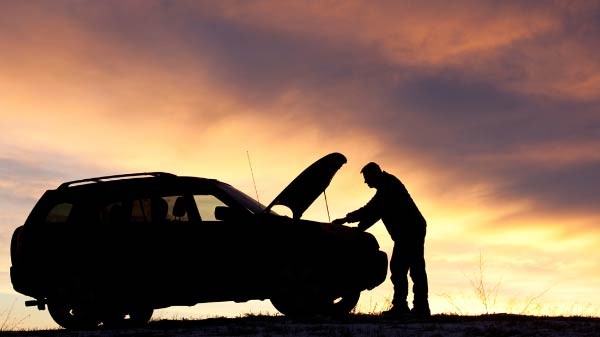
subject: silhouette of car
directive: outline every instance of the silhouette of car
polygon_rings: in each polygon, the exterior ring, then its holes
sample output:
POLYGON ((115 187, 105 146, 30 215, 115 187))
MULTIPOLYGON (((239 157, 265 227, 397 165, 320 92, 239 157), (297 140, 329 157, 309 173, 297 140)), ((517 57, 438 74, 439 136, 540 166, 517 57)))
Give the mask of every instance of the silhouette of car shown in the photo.
POLYGON ((15 291, 33 298, 25 303, 43 310, 47 307, 52 318, 66 329, 85 329, 103 326, 127 326, 145 324, 151 317, 154 309, 177 305, 191 306, 201 302, 262 300, 270 299, 275 308, 285 315, 343 315, 351 311, 358 301, 361 291, 374 288, 385 280, 387 269, 387 255, 381 251, 373 235, 349 227, 301 219, 303 213, 325 189, 346 159, 342 154, 332 153, 320 159, 305 170, 266 207, 228 184, 212 179, 179 176, 160 172, 126 174, 65 182, 55 189, 46 191, 34 207, 23 225, 14 230, 11 245, 11 280, 15 291), (274 205, 284 205, 292 211, 293 217, 279 215, 272 211, 274 205))

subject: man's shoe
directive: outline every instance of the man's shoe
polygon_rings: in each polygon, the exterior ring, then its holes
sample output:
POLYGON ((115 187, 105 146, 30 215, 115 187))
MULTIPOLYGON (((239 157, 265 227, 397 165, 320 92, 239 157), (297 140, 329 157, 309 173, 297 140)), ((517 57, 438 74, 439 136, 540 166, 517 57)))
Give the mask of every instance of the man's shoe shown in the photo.
POLYGON ((415 317, 424 318, 430 317, 431 315, 430 311, 429 306, 415 306, 410 312, 411 316, 415 317))
POLYGON ((409 315, 411 311, 409 310, 408 306, 393 306, 392 308, 388 310, 381 313, 382 318, 383 317, 390 318, 396 318, 405 317, 409 315))

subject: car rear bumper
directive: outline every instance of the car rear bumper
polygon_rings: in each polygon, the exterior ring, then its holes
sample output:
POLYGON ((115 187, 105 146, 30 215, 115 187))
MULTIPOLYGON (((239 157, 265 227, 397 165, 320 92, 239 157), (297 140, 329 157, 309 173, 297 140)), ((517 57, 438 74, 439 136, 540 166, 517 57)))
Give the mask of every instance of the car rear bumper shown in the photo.
POLYGON ((10 273, 11 281, 14 290, 22 294, 33 297, 36 297, 36 293, 32 278, 24 269, 17 266, 10 266, 10 273))

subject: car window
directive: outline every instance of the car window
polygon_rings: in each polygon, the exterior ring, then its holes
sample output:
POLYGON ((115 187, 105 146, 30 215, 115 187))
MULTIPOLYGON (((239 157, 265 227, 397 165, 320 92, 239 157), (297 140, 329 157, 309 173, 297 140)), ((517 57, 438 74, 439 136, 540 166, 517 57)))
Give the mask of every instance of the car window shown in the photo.
POLYGON ((46 217, 46 223, 66 223, 73 207, 72 203, 59 203, 52 208, 46 217))
POLYGON ((266 207, 244 193, 227 184, 223 183, 218 183, 217 187, 225 193, 229 198, 233 199, 235 203, 244 208, 255 214, 262 212, 266 207))
POLYGON ((125 201, 120 201, 112 202, 102 207, 100 214, 100 222, 107 225, 115 225, 129 223, 151 223, 174 222, 186 222, 190 221, 189 202, 190 199, 180 195, 172 195, 174 196, 151 197, 141 198, 125 201))
POLYGON ((130 219, 128 218, 126 208, 123 202, 114 202, 107 205, 101 209, 100 215, 100 219, 101 223, 107 225, 112 224, 116 225, 117 224, 122 224, 128 221, 130 219))
POLYGON ((132 201, 130 217, 130 221, 134 223, 143 223, 152 221, 152 213, 151 198, 143 198, 141 199, 136 199, 132 201))
POLYGON ((170 211, 169 206, 168 197, 153 197, 149 198, 143 198, 132 200, 130 220, 133 223, 162 223, 169 220, 170 211))
POLYGON ((190 208, 188 199, 184 196, 178 195, 173 196, 165 196, 161 198, 166 201, 167 205, 167 212, 166 219, 167 221, 186 222, 190 221, 190 208))
POLYGON ((215 217, 215 208, 219 206, 226 206, 223 202, 216 197, 212 195, 194 195, 194 199, 202 220, 205 221, 219 221, 215 217))

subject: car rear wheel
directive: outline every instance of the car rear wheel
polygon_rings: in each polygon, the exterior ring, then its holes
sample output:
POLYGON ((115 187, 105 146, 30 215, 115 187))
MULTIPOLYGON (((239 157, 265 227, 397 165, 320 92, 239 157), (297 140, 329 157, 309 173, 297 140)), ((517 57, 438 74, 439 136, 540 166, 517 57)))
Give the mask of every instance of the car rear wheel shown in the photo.
POLYGON ((48 310, 54 321, 65 329, 76 330, 96 329, 100 323, 92 309, 77 305, 61 300, 48 300, 48 310))
POLYGON ((356 291, 342 296, 319 296, 311 295, 301 292, 293 293, 295 294, 279 295, 271 298, 271 302, 276 309, 286 316, 297 317, 307 317, 321 315, 340 317, 349 314, 356 305, 360 296, 360 291, 356 291))
POLYGON ((126 311, 124 310, 98 309, 93 306, 74 305, 64 300, 50 300, 48 303, 48 310, 54 321, 65 329, 74 330, 87 330, 96 329, 100 327, 107 328, 137 327, 145 325, 150 320, 153 313, 153 309, 148 307, 139 307, 126 311))

